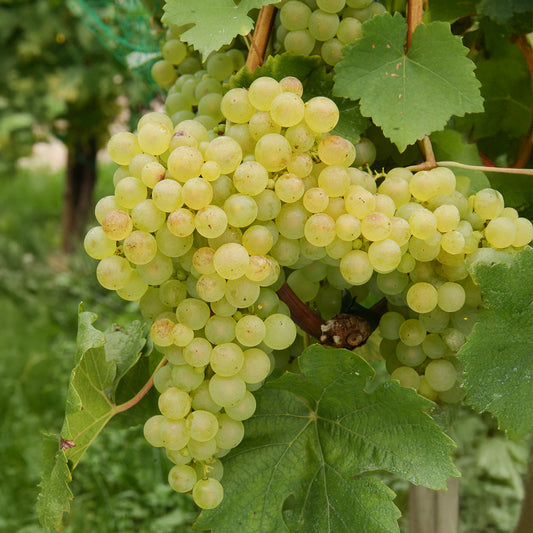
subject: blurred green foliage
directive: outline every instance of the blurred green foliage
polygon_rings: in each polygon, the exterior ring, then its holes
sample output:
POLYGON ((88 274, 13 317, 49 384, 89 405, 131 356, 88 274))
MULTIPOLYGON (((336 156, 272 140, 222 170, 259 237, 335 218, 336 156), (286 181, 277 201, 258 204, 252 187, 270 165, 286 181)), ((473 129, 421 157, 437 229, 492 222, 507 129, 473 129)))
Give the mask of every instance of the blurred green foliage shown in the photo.
MULTIPOLYGON (((125 306, 118 298, 99 287, 94 275, 95 262, 87 257, 82 249, 69 258, 59 252, 62 175, 41 171, 22 171, 0 180, 0 307, 3 311, 0 323, 0 373, 2 380, 0 391, 0 463, 3 467, 0 489, 0 532, 35 533, 44 531, 38 524, 34 508, 40 479, 41 432, 58 433, 63 420, 65 396, 75 353, 78 304, 84 298, 86 307, 100 315, 98 325, 104 327, 112 323, 125 324, 139 318, 135 305, 125 306)), ((190 496, 177 494, 169 488, 166 476, 170 464, 164 456, 145 442, 140 425, 124 430, 117 419, 98 438, 75 474, 72 488, 75 495, 66 531, 70 533, 189 532, 195 513, 190 496)), ((113 168, 101 168, 102 183, 111 184, 113 168)), ((100 187, 99 196, 107 193, 105 185, 100 187)))

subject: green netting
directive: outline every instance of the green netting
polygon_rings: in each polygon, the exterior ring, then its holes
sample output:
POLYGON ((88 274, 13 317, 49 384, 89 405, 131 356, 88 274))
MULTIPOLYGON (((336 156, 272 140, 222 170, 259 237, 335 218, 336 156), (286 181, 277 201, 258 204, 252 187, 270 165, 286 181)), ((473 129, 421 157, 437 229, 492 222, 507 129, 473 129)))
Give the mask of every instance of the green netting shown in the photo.
POLYGON ((67 0, 67 4, 72 11, 96 36, 105 48, 109 50, 117 60, 132 70, 138 73, 143 80, 150 83, 151 77, 148 71, 153 60, 160 55, 159 42, 162 34, 160 29, 154 20, 158 20, 161 9, 161 0, 67 0))

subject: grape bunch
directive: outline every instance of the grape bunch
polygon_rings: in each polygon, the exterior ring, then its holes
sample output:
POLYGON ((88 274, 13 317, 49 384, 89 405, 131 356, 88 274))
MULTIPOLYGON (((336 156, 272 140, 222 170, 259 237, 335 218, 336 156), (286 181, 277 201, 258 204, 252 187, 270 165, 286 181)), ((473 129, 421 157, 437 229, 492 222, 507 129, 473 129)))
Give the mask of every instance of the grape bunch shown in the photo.
POLYGON ((165 111, 175 125, 185 120, 195 119, 203 124, 209 130, 215 128, 224 118, 220 110, 220 104, 224 90, 222 83, 241 68, 244 64, 245 58, 242 52, 236 48, 232 48, 210 54, 204 64, 199 53, 193 50, 180 40, 180 36, 184 28, 170 24, 161 47, 162 58, 154 63, 151 70, 154 81, 166 91, 165 106, 165 111))
POLYGON ((362 36, 362 23, 377 14, 385 13, 386 9, 384 5, 373 0, 287 0, 278 5, 279 9, 276 19, 276 48, 298 55, 320 55, 327 65, 333 66, 342 58, 342 49, 345 45, 354 41, 362 36))
POLYGON ((340 115, 334 102, 322 96, 302 101, 303 88, 299 79, 259 77, 248 88, 232 88, 219 99, 224 123, 211 130, 198 118, 175 123, 167 114, 152 112, 140 118, 136 133, 119 132, 108 143, 109 155, 119 166, 114 176, 115 194, 101 199, 94 208, 99 225, 88 231, 84 244, 88 254, 99 261, 96 271, 99 282, 126 300, 138 302, 142 315, 151 321, 150 337, 168 362, 153 375, 161 412, 145 422, 144 436, 155 447, 163 447, 173 464, 168 481, 177 492, 192 492, 194 501, 203 509, 215 508, 223 498, 221 458, 242 441, 244 421, 253 415, 257 403, 253 394, 298 340, 299 330, 276 292, 285 281, 301 299, 327 319, 340 313, 342 295, 348 291, 357 299, 386 297, 389 309, 380 320, 381 352, 393 377, 430 398, 453 402, 460 392, 456 352, 464 342, 481 304, 480 293, 467 272, 467 260, 484 246, 511 253, 532 241, 533 226, 513 209, 505 208, 500 193, 488 188, 468 197, 468 179, 458 179, 446 167, 414 173, 400 167, 375 176, 353 166, 357 152, 352 142, 331 133, 340 115))

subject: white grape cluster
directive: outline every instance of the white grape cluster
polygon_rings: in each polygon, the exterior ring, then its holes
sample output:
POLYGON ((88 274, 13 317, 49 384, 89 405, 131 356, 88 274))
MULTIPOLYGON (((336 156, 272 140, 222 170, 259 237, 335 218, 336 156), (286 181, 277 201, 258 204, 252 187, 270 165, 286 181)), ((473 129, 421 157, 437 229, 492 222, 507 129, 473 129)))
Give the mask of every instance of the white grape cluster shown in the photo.
POLYGON ((402 385, 415 388, 421 394, 432 400, 453 403, 460 401, 463 396, 460 380, 461 368, 455 356, 470 333, 482 306, 481 294, 468 272, 468 261, 486 247, 512 254, 533 240, 533 226, 528 219, 519 217, 515 209, 504 206, 503 196, 497 191, 487 188, 468 196, 468 179, 456 179, 452 172, 442 167, 413 174, 404 169, 396 169, 388 173, 377 192, 389 195, 395 200, 395 212, 392 220, 400 218, 409 237, 401 246, 404 252, 395 271, 376 277, 377 287, 388 298, 390 311, 382 316, 379 327, 382 338, 380 349, 392 378, 399 380, 402 385))
POLYGON ((327 65, 333 66, 342 58, 342 49, 345 45, 354 41, 362 36, 362 23, 377 14, 385 13, 386 9, 384 5, 373 0, 285 0, 277 5, 279 9, 276 19, 276 47, 294 54, 306 56, 313 55, 321 55, 327 65))
POLYGON ((98 201, 95 211, 99 225, 89 231, 84 243, 88 254, 98 260, 97 277, 102 285, 130 301, 138 301, 142 314, 152 322, 150 337, 169 362, 154 374, 161 412, 147 421, 144 434, 152 445, 165 448, 173 466, 168 479, 175 491, 192 492, 196 504, 205 509, 216 507, 223 498, 221 457, 243 439, 243 423, 255 410, 254 392, 274 368, 277 353, 293 346, 298 332, 287 307, 274 292, 286 281, 297 295, 327 318, 339 313, 343 290, 362 297, 365 291, 386 296, 393 308, 381 318, 382 351, 394 376, 427 396, 453 389, 457 379, 453 355, 462 343, 480 302, 479 293, 467 274, 465 258, 483 245, 511 251, 527 244, 533 236, 532 224, 504 206, 500 194, 488 188, 469 198, 460 192, 468 186, 445 167, 414 174, 405 169, 392 169, 380 183, 372 175, 351 166, 357 156, 352 142, 330 133, 340 117, 336 104, 326 97, 315 97, 303 103, 301 82, 292 76, 280 80, 261 76, 247 88, 232 88, 222 98, 219 106, 226 121, 224 136, 209 130, 198 120, 184 120, 175 126, 167 114, 149 113, 140 119, 136 133, 123 132, 113 135, 107 147, 112 160, 121 165, 114 175, 115 193, 98 201))
POLYGON ((162 58, 152 65, 152 76, 155 82, 166 91, 165 110, 175 125, 185 120, 195 119, 203 124, 209 130, 215 128, 224 118, 220 110, 220 105, 223 93, 222 83, 235 73, 244 65, 245 57, 239 49, 234 48, 210 54, 203 65, 200 54, 180 40, 180 36, 184 28, 170 25, 162 45, 162 58))

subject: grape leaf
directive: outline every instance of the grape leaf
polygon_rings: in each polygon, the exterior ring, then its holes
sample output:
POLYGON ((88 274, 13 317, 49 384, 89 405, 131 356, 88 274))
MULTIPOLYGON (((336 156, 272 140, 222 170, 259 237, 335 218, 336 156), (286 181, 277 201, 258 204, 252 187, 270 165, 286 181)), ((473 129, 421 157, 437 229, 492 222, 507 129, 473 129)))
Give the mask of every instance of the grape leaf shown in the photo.
POLYGON ((502 24, 508 22, 514 15, 533 11, 533 7, 530 0, 481 0, 478 5, 478 10, 480 14, 483 14, 502 24))
MULTIPOLYGON (((464 138, 459 132, 452 130, 444 130, 439 132, 434 132, 431 136, 431 141, 437 160, 445 160, 478 166, 483 164, 475 144, 468 144, 464 138)), ((485 173, 478 170, 464 169, 460 168, 450 167, 457 176, 467 176, 470 180, 470 193, 474 193, 484 188, 490 187, 490 183, 485 173)))
POLYGON ((467 115, 460 124, 464 123, 472 133, 475 140, 504 132, 513 137, 521 137, 529 131, 533 114, 533 96, 531 90, 530 75, 528 66, 523 54, 517 46, 510 41, 508 33, 500 26, 489 20, 485 19, 480 26, 483 31, 483 39, 488 52, 488 58, 482 56, 478 59, 476 72, 481 84, 481 93, 485 101, 485 112, 467 115))
POLYGON ((92 326, 97 317, 95 314, 83 311, 80 305, 78 324, 77 349, 74 368, 71 375, 66 402, 65 417, 60 439, 45 441, 45 454, 41 490, 38 501, 38 509, 40 522, 47 527, 60 528, 63 513, 69 511, 69 501, 72 497, 68 484, 71 480, 71 474, 90 445, 112 417, 122 410, 115 402, 115 395, 123 378, 134 374, 133 369, 139 359, 146 340, 146 329, 138 320, 125 328, 113 327, 104 333, 92 326))
POLYGON ((260 0, 242 0, 236 4, 233 0, 167 0, 164 7, 165 13, 162 18, 163 23, 181 25, 193 24, 193 26, 181 34, 180 38, 202 53, 204 60, 212 52, 231 42, 238 35, 247 35, 252 30, 254 22, 248 15, 249 11, 266 5, 278 3, 280 1, 260 0))
POLYGON ((414 32, 410 49, 406 54, 404 49, 407 27, 405 19, 397 12, 393 17, 387 13, 373 18, 363 24, 363 37, 345 46, 343 59, 335 67, 335 94, 360 101, 362 115, 370 117, 397 146, 401 152, 410 144, 434 131, 442 129, 452 115, 461 116, 468 112, 483 111, 478 82, 474 74, 474 65, 466 56, 468 49, 462 45, 460 38, 452 35, 449 24, 442 22, 434 22, 428 25, 419 25, 414 32))
POLYGON ((424 12, 424 19, 445 21, 451 23, 467 15, 475 12, 476 0, 430 0, 428 5, 429 9, 424 12))
POLYGON ((64 453, 56 453, 59 446, 59 439, 52 435, 43 435, 42 472, 42 481, 40 484, 40 492, 37 502, 37 511, 41 523, 45 528, 50 529, 59 530, 62 522, 62 517, 64 513, 69 512, 70 506, 69 502, 73 497, 69 484, 71 480, 71 473, 64 453))
POLYGON ((458 354, 464 366, 464 386, 467 394, 466 401, 479 412, 489 411, 498 419, 501 428, 516 436, 524 436, 533 430, 533 249, 528 247, 514 255, 485 248, 476 253, 469 267, 472 275, 481 288, 486 308, 482 313, 469 338, 458 354))
POLYGON ((224 477, 225 497, 219 508, 201 513, 195 526, 217 533, 283 531, 294 533, 321 533, 325 531, 353 533, 355 523, 358 531, 369 533, 399 532, 396 521, 400 514, 392 502, 394 493, 367 473, 378 470, 386 470, 417 484, 423 484, 433 488, 444 488, 447 477, 458 475, 449 456, 454 445, 425 411, 433 404, 410 389, 402 388, 396 380, 383 383, 370 393, 365 391, 366 382, 373 376, 373 370, 364 360, 353 352, 313 345, 300 356, 301 374, 287 373, 275 381, 269 383, 257 393, 258 408, 255 415, 245 423, 245 440, 229 455, 224 458, 224 477))

